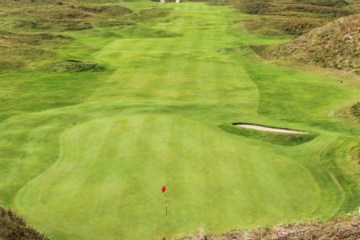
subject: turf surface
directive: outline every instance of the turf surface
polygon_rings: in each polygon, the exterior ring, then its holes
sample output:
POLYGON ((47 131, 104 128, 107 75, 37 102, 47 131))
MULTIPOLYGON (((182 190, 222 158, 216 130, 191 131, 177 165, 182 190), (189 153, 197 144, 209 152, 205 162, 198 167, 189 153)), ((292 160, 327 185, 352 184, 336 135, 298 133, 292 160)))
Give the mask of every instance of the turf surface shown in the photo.
POLYGON ((255 36, 238 26, 234 30, 233 23, 245 21, 251 16, 241 15, 228 7, 210 6, 202 3, 162 4, 147 2, 130 2, 125 5, 136 11, 151 7, 174 8, 167 20, 150 25, 145 21, 135 28, 101 28, 69 33, 78 43, 58 48, 58 52, 70 56, 85 56, 106 66, 110 71, 85 73, 5 72, 0 75, 3 119, 0 125, 0 202, 6 206, 13 207, 34 226, 54 239, 153 239, 191 233, 200 226, 208 232, 219 233, 233 229, 316 218, 324 220, 357 207, 359 171, 349 155, 358 144, 360 131, 348 120, 337 116, 334 111, 356 100, 358 85, 350 79, 341 84, 338 78, 318 73, 307 73, 276 66, 258 59, 252 52, 248 45, 276 44, 287 40, 255 36), (218 127, 225 122, 248 122, 315 132, 320 135, 310 142, 295 146, 282 146, 225 132, 218 127), (167 185, 168 217, 164 211, 163 196, 160 189, 163 184, 167 185), (104 37, 100 33, 105 31, 120 32, 121 37, 104 37))

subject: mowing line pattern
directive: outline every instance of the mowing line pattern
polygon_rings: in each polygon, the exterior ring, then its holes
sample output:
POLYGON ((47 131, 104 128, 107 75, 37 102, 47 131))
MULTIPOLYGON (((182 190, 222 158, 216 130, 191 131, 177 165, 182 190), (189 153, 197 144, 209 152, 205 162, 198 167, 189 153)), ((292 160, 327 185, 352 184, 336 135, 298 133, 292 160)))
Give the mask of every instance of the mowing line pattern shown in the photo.
MULTIPOLYGON (((273 44, 284 40, 251 35, 244 28, 234 33, 231 26, 236 19, 245 21, 249 16, 239 14, 230 8, 196 3, 169 4, 161 5, 151 2, 135 2, 126 4, 136 10, 153 7, 172 7, 178 17, 155 25, 150 28, 177 33, 177 37, 162 38, 144 37, 115 39, 92 54, 93 59, 113 69, 112 73, 96 79, 99 84, 79 103, 69 106, 16 115, 0 123, 0 203, 14 208, 34 226, 56 240, 75 239, 155 239, 190 233, 200 227, 209 232, 218 233, 234 229, 314 218, 327 219, 339 213, 351 210, 355 205, 359 190, 356 185, 356 174, 351 178, 345 174, 353 167, 348 155, 359 139, 359 131, 343 120, 329 116, 329 112, 354 100, 356 91, 349 86, 338 87, 337 80, 321 74, 304 73, 279 67, 256 59, 247 45, 273 44), (224 122, 251 122, 319 132, 320 136, 312 141, 298 146, 287 147, 230 134, 217 127, 224 122), (163 197, 160 188, 165 183, 168 189, 168 217, 164 214, 163 197), (325 82, 323 93, 313 88, 325 82), (324 100, 318 107, 312 108, 319 98, 324 100)), ((75 78, 80 77, 80 73, 71 76, 75 78)))

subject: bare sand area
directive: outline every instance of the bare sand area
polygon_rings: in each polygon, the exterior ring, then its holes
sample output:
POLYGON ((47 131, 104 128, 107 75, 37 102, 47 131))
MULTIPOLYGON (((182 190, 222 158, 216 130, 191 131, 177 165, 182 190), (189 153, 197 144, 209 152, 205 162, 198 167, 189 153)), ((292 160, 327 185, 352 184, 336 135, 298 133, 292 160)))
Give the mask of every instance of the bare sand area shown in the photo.
POLYGON ((238 124, 234 124, 235 126, 245 128, 253 129, 261 131, 275 132, 282 133, 300 134, 308 134, 307 132, 292 130, 279 128, 267 127, 259 125, 247 124, 240 123, 238 124))

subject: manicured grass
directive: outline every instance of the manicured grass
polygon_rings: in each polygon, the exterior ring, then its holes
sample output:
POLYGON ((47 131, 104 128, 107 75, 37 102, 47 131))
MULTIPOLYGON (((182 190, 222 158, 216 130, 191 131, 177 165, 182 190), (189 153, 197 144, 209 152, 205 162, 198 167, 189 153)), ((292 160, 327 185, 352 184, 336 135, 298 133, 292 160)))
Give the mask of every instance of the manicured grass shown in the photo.
POLYGON ((300 72, 273 65, 255 57, 248 45, 278 44, 285 39, 258 37, 239 27, 235 33, 232 23, 249 18, 227 7, 211 6, 201 3, 164 4, 143 1, 125 3, 128 8, 137 11, 150 7, 174 8, 168 21, 150 25, 139 21, 138 28, 152 30, 150 36, 130 28, 106 28, 112 32, 122 31, 121 36, 104 37, 97 34, 106 29, 100 28, 68 33, 77 41, 56 49, 63 56, 85 57, 107 67, 110 71, 78 73, 14 72, 8 71, 0 76, 1 98, 9 101, 0 107, 6 116, 0 124, 0 203, 16 209, 31 224, 54 239, 153 239, 191 233, 198 227, 217 233, 234 229, 314 218, 324 220, 357 207, 359 194, 359 171, 355 162, 349 156, 359 140, 359 130, 350 122, 331 113, 356 100, 358 87, 350 81, 340 84, 339 79, 322 74, 300 72), (297 146, 283 146, 228 133, 217 127, 226 122, 246 122, 316 132, 320 135, 311 141, 297 146), (164 213, 163 196, 160 189, 163 184, 167 184, 168 216, 164 213))

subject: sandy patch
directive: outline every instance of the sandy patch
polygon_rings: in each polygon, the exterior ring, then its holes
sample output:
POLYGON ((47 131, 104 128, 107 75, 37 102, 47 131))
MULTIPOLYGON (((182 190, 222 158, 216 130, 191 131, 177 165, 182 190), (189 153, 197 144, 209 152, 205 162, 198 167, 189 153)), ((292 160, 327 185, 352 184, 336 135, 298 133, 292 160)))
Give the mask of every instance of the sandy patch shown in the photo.
POLYGON ((298 131, 294 130, 290 130, 286 129, 278 128, 267 127, 258 125, 247 124, 243 124, 239 123, 240 124, 234 124, 235 126, 245 128, 253 129, 261 131, 275 132, 280 133, 284 133, 301 134, 309 134, 306 132, 298 131))

